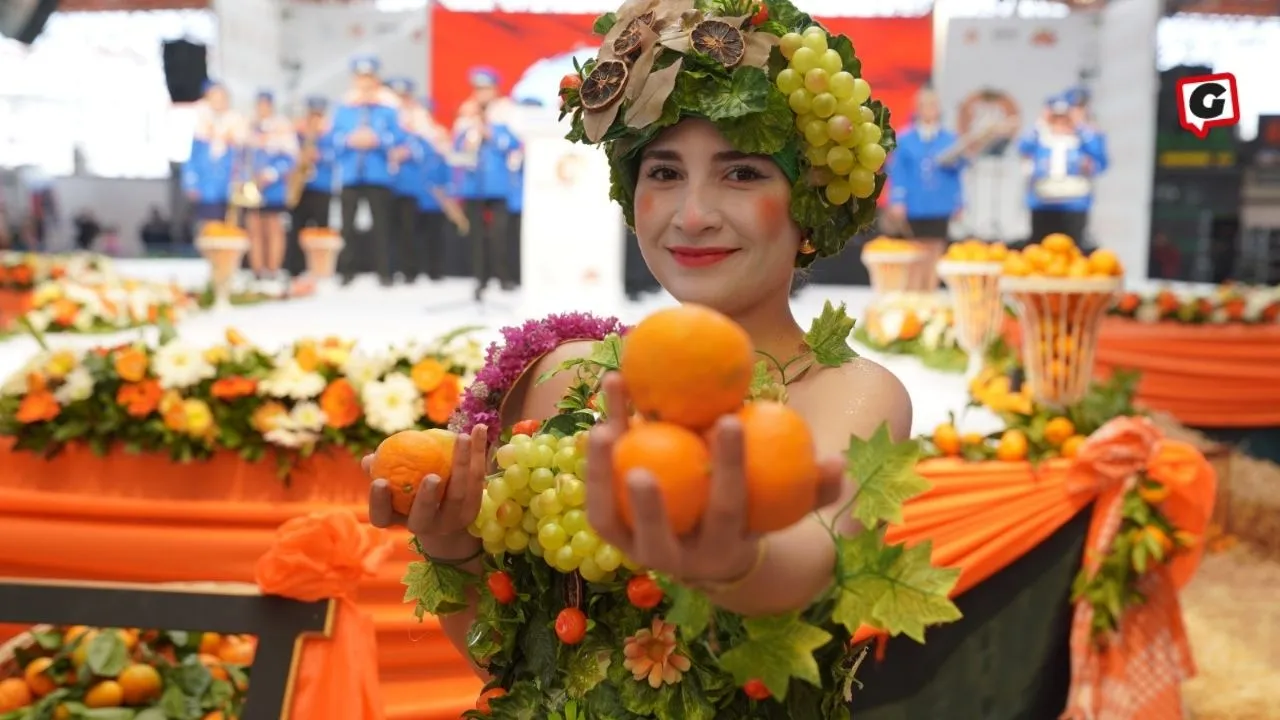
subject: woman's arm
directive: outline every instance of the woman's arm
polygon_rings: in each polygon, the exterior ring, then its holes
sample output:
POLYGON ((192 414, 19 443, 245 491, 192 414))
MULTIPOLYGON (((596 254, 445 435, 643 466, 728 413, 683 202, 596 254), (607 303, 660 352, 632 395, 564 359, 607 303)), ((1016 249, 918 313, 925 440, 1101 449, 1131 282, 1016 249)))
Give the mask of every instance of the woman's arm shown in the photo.
MULTIPOLYGON (((519 414, 514 419, 502 418, 503 425, 510 425, 521 419, 545 419, 557 413, 556 407, 575 380, 573 371, 566 371, 539 385, 535 385, 536 379, 545 373, 555 369, 564 361, 589 355, 593 343, 588 341, 576 341, 562 345, 535 362, 509 392, 504 405, 504 412, 519 414)), ((487 679, 487 672, 472 661, 467 644, 467 635, 475 619, 477 595, 474 589, 468 592, 469 607, 459 612, 438 617, 441 628, 449 640, 468 662, 482 679, 487 679)), ((429 556, 449 560, 470 557, 482 549, 481 541, 467 533, 458 537, 442 538, 419 538, 425 553, 429 556)), ((477 558, 459 568, 477 576, 484 572, 481 559, 477 558)), ((492 438, 503 428, 488 428, 492 438)))
MULTIPOLYGON (((813 603, 832 583, 836 549, 827 528, 833 526, 839 535, 852 536, 863 530, 847 509, 858 491, 855 484, 845 481, 839 500, 819 513, 785 530, 770 534, 765 541, 763 557, 757 569, 743 568, 742 572, 751 574, 727 592, 710 595, 710 601, 723 608, 747 616, 771 615, 803 610, 813 603)), ((899 442, 910 437, 912 422, 911 400, 904 386, 891 372, 868 361, 861 360, 844 366, 831 376, 842 384, 846 395, 851 384, 856 383, 857 403, 862 412, 852 417, 840 406, 818 419, 835 424, 846 444, 849 436, 868 438, 884 423, 888 423, 892 440, 899 442)))

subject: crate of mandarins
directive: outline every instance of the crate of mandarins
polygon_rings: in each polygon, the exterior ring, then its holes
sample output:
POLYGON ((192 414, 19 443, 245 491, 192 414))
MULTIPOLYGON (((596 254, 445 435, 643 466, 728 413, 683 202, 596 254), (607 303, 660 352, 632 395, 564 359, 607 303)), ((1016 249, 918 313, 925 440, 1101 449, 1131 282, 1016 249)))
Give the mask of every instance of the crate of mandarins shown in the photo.
POLYGON ((257 642, 253 637, 189 631, 161 631, 118 628, 62 627, 40 625, 0 646, 0 720, 165 720, 169 718, 190 718, 194 720, 232 720, 240 716, 257 642))
POLYGON ((1123 266, 1112 251, 1101 248, 1086 256, 1069 236, 1052 234, 1018 252, 1010 252, 1004 260, 1000 288, 1013 305, 1018 316, 1023 363, 1033 399, 1052 407, 1065 407, 1078 401, 1089 388, 1093 373, 1100 326, 1115 297, 1123 288, 1123 266))

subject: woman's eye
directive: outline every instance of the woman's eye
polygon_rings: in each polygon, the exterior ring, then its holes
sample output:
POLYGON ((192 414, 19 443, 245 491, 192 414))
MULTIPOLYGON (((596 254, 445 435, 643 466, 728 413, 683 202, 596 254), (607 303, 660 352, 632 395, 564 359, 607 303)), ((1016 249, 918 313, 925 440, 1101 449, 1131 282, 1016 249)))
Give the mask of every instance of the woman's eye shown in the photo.
POLYGON ((651 180, 660 181, 671 181, 678 178, 676 171, 671 168, 663 166, 655 166, 646 173, 646 177, 651 180))
POLYGON ((765 176, 752 166, 743 165, 745 166, 737 166, 733 168, 728 172, 727 176, 729 180, 737 182, 746 182, 761 179, 765 176))

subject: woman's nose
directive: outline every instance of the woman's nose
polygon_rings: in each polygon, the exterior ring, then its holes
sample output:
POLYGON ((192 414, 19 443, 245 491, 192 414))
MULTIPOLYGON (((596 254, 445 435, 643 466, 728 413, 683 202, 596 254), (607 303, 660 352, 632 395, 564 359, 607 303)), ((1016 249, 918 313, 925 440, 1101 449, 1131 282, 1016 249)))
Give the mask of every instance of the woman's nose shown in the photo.
POLYGON ((687 235, 696 235, 718 228, 721 222, 721 214, 714 200, 713 194, 706 189, 690 184, 683 200, 683 204, 676 216, 677 227, 687 235))

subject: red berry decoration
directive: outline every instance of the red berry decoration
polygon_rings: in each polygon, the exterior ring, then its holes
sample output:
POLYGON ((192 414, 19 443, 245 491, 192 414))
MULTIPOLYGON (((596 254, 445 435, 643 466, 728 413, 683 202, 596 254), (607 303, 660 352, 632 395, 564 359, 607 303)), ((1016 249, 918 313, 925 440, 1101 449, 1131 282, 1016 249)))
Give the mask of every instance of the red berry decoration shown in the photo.
POLYGON ((762 25, 770 20, 767 7, 762 2, 757 11, 750 20, 750 24, 755 27, 762 25))
POLYGON ((504 605, 512 603, 517 599, 517 594, 510 576, 506 572, 498 571, 489 575, 486 581, 487 586, 497 602, 504 605))
POLYGON ((477 701, 476 708, 480 713, 487 715, 491 713, 490 700, 508 694, 505 689, 499 687, 489 689, 482 692, 477 701))
POLYGON ((649 575, 636 575, 629 580, 626 587, 627 598, 633 606, 642 609, 651 609, 657 606, 663 599, 664 593, 660 586, 649 575))
POLYGON ((581 643, 585 636, 587 627, 587 618, 581 610, 571 607, 563 610, 559 613, 555 621, 555 632, 560 641, 567 645, 575 645, 581 643))
POLYGON ((565 75, 560 82, 559 88, 562 93, 567 90, 575 90, 581 87, 582 81, 581 77, 577 74, 571 73, 565 75))
POLYGON ((743 684, 743 691, 751 700, 762 701, 771 697, 771 693, 765 685, 760 679, 752 679, 743 684))
POLYGON ((518 422, 512 427, 512 435, 527 435, 531 436, 536 434, 542 425, 539 421, 531 419, 526 419, 518 422))

